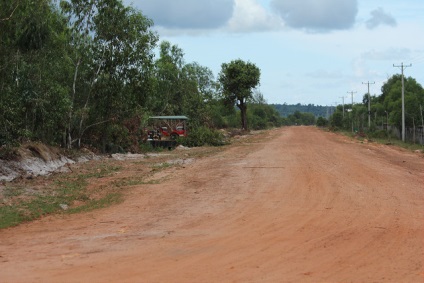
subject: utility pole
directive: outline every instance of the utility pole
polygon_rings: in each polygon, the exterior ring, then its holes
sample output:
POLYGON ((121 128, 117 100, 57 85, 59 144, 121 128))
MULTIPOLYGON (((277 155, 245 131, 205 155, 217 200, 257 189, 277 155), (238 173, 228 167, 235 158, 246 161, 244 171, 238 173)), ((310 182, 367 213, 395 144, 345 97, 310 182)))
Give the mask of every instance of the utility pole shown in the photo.
POLYGON ((371 126, 371 110, 370 105, 371 105, 370 103, 371 99, 370 95, 369 86, 371 84, 375 84, 375 82, 370 83, 369 81, 366 83, 362 82, 362 84, 367 84, 368 86, 368 130, 370 130, 371 126))
POLYGON ((351 105, 352 109, 351 110, 352 122, 352 133, 354 132, 354 128, 353 117, 353 97, 354 93, 358 93, 356 91, 352 91, 350 92, 346 92, 351 94, 352 107, 351 105))
POLYGON ((344 105, 345 105, 344 101, 345 97, 340 97, 338 98, 342 98, 343 112, 343 119, 345 115, 345 110, 344 105))
POLYGON ((404 88, 404 69, 408 67, 412 67, 412 64, 406 65, 403 64, 403 61, 400 66, 397 66, 393 64, 393 67, 396 67, 401 68, 402 74, 402 141, 405 142, 405 107, 404 88))

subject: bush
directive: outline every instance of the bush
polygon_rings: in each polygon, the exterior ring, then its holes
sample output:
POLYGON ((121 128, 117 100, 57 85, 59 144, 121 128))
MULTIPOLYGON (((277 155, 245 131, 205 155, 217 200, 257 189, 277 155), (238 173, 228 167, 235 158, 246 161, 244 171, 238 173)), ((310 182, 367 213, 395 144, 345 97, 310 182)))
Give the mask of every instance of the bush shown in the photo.
POLYGON ((385 130, 377 130, 379 131, 374 131, 368 134, 373 138, 384 139, 389 137, 388 132, 385 130))
POLYGON ((328 120, 323 117, 318 117, 316 124, 319 127, 326 127, 328 124, 328 120))
POLYGON ((194 128, 189 131, 187 137, 178 139, 178 143, 190 147, 197 147, 206 145, 215 146, 220 146, 226 144, 225 139, 222 133, 218 131, 204 126, 199 126, 201 127, 194 128))

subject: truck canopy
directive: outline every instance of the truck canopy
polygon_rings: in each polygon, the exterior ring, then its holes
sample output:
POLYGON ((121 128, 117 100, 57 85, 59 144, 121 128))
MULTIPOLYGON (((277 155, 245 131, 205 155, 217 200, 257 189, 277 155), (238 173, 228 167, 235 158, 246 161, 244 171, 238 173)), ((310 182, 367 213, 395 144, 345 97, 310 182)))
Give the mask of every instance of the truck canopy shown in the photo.
POLYGON ((188 120, 188 117, 184 116, 152 116, 148 118, 152 119, 169 120, 188 120))

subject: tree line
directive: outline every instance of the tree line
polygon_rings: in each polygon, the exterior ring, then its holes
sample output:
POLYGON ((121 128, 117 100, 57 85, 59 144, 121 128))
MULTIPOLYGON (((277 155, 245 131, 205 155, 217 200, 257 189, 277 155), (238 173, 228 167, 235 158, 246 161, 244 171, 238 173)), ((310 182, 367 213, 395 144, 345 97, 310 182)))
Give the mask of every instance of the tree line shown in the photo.
MULTIPOLYGON (((372 132, 381 129, 385 129, 392 126, 401 131, 402 127, 402 75, 396 73, 385 82, 381 88, 381 94, 377 95, 364 94, 361 103, 355 104, 338 105, 336 110, 330 119, 331 126, 338 128, 357 131, 365 131, 372 132), (368 107, 370 101, 370 112, 368 112, 368 107)), ((411 129, 423 126, 424 89, 412 76, 404 79, 405 111, 405 127, 411 129)))
POLYGON ((277 110, 282 117, 290 117, 288 116, 293 115, 297 112, 304 113, 309 113, 313 114, 316 118, 321 117, 329 118, 331 112, 334 107, 317 105, 311 104, 299 104, 301 103, 293 104, 289 104, 285 103, 283 104, 273 104, 273 105, 277 110))
POLYGON ((190 117, 190 128, 212 128, 240 127, 257 129, 281 125, 281 120, 277 111, 265 102, 262 95, 254 88, 259 84, 260 71, 254 64, 237 60, 222 64, 222 70, 217 80, 210 69, 195 62, 185 62, 183 49, 167 41, 161 41, 157 33, 153 31, 154 22, 132 6, 126 6, 119 0, 70 0, 57 2, 53 0, 8 0, 0 2, 0 145, 8 145, 26 141, 35 140, 70 148, 87 144, 105 151, 110 143, 118 144, 127 149, 136 150, 145 123, 150 115, 185 115, 190 117), (232 71, 245 79, 233 82, 229 79, 232 71))

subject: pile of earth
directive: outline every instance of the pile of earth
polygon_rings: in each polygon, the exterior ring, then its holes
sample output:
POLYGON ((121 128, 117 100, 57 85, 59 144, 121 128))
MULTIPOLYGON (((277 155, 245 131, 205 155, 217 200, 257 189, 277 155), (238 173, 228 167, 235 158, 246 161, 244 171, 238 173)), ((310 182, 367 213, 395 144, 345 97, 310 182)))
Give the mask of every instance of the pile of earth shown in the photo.
POLYGON ((77 156, 66 155, 63 150, 40 143, 27 143, 14 150, 12 154, 9 154, 8 158, 0 159, 0 182, 6 182, 21 178, 25 178, 29 179, 41 175, 47 175, 53 172, 66 172, 70 170, 69 165, 79 162, 84 162, 95 159, 99 159, 100 157, 87 149, 82 149, 77 156))
MULTIPOLYGON (((86 162, 90 160, 97 160, 105 157, 105 156, 97 154, 87 148, 83 148, 77 151, 70 152, 59 148, 40 143, 30 142, 23 145, 6 154, 2 153, 3 148, 0 147, 0 182, 9 182, 18 179, 30 179, 39 176, 47 175, 56 172, 67 172, 72 171, 69 166, 76 163, 86 162)), ((238 139, 247 137, 247 136, 261 133, 261 131, 253 131, 247 132, 236 128, 231 130, 221 130, 221 132, 226 139, 238 139)), ((114 154, 107 156, 118 160, 138 159, 145 157, 145 154, 140 154, 123 153, 119 154, 114 154)), ((180 150, 185 150, 189 148, 180 145, 175 149, 180 150)))

